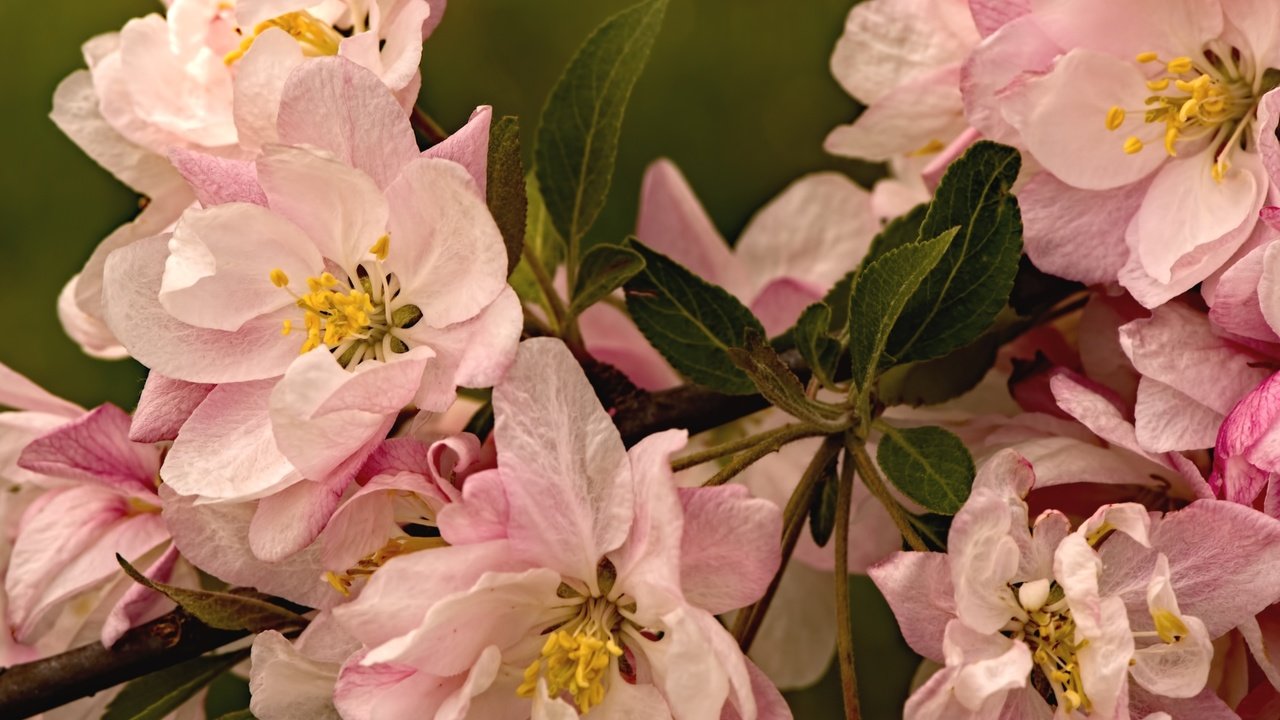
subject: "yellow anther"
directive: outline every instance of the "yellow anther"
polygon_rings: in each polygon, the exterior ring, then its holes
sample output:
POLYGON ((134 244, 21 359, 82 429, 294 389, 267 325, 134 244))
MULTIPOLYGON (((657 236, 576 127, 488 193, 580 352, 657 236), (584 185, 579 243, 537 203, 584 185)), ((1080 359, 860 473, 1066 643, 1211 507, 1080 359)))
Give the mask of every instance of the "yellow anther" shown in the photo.
POLYGON ((371 246, 369 251, 380 261, 385 261, 389 252, 389 235, 383 235, 371 246))
POLYGON ((1158 61, 1158 54, 1153 51, 1139 53, 1136 57, 1137 62, 1142 63, 1148 63, 1158 61))
POLYGON ((239 47, 225 56, 223 61, 227 65, 232 65, 243 57, 261 34, 272 28, 279 28, 294 38, 298 43, 305 56, 314 57, 337 54, 342 37, 332 26, 320 20, 305 10, 301 10, 288 13, 260 23, 254 27, 252 33, 243 39, 239 47))
POLYGON ((907 157, 920 157, 935 154, 945 149, 946 145, 941 141, 937 139, 932 139, 925 144, 907 153, 907 157))
POLYGON ((1177 157, 1176 141, 1179 139, 1180 132, 1180 128, 1177 124, 1171 123, 1166 130, 1164 144, 1166 151, 1170 157, 1177 157))
POLYGON ((345 597, 350 597, 349 581, 344 581, 339 575, 331 571, 326 571, 323 575, 323 579, 331 585, 331 586, 345 597))
POLYGON ((1166 90, 1170 84, 1170 78, 1160 78, 1162 79, 1147 81, 1146 86, 1153 91, 1160 92, 1166 90))
POLYGON ((591 598, 582 609, 582 615, 568 624, 548 634, 539 656, 524 669, 523 681, 515 690, 520 697, 530 697, 535 693, 539 680, 545 682, 549 696, 558 697, 567 693, 583 715, 602 702, 606 693, 605 682, 608 669, 613 659, 622 655, 624 651, 614 638, 614 631, 609 622, 600 623, 601 613, 609 614, 617 612, 608 601, 601 598, 591 598))
POLYGON ((1126 115, 1125 110, 1117 106, 1113 106, 1107 113, 1105 122, 1107 129, 1113 131, 1119 128, 1124 122, 1126 115))
POLYGON ((1229 164, 1224 156, 1216 161, 1211 168, 1211 177, 1217 182, 1222 182, 1226 175, 1229 169, 1229 164))
POLYGON ((1152 614, 1156 631, 1162 641, 1168 644, 1173 644, 1189 634, 1189 630, 1184 622, 1179 617, 1169 610, 1158 610, 1152 614))
POLYGON ((1143 142, 1135 136, 1131 136, 1125 140, 1123 147, 1124 152, 1131 155, 1140 152, 1144 146, 1143 142))
POLYGON ((1172 74, 1183 74, 1191 71, 1194 66, 1191 58, 1186 56, 1181 56, 1169 61, 1166 65, 1168 72, 1172 74))
POLYGON ((272 269, 269 276, 272 283, 277 287, 283 288, 289 284, 289 279, 286 273, 279 268, 272 269))
POLYGON ((281 335, 285 336, 289 335, 292 331, 293 324, 291 319, 286 319, 282 321, 281 335))

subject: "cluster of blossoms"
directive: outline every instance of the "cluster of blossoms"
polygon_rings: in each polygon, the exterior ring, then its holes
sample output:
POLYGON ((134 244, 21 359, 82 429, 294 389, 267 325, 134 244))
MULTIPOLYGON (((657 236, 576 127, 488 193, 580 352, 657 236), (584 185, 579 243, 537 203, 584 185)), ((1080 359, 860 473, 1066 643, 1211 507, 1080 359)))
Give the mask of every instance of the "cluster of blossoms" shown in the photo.
MULTIPOLYGON (((854 5, 830 62, 837 81, 867 108, 825 139, 829 153, 888 164, 871 191, 832 171, 802 176, 760 209, 735 243, 725 241, 675 164, 658 159, 645 174, 635 232, 641 265, 584 304, 579 222, 542 230, 541 245, 566 244, 566 257, 513 243, 498 202, 492 108, 480 107, 449 135, 416 108, 423 45, 443 18, 445 0, 167 0, 164 9, 84 44, 85 65, 55 90, 52 120, 93 159, 147 199, 139 216, 105 238, 58 298, 63 328, 90 356, 136 359, 150 371, 135 410, 77 407, 0 365, 0 592, 0 666, 26 665, 88 643, 111 647, 176 606, 201 618, 200 598, 268 604, 289 620, 220 656, 250 681, 252 715, 263 720, 790 719, 783 691, 814 685, 839 656, 849 717, 856 715, 846 575, 866 573, 889 602, 904 640, 924 659, 903 713, 909 720, 1264 720, 1280 708, 1280 8, 1262 0, 866 0, 854 5), (900 239, 902 227, 929 226, 968 151, 994 147, 1008 145, 1023 159, 1008 199, 1027 254, 1017 282, 1052 297, 1038 312, 1011 308, 982 331, 982 372, 946 397, 893 400, 892 316, 863 377, 857 328, 873 325, 875 272, 941 238, 900 239), (772 404, 716 403, 714 379, 737 366, 772 404), (900 449, 919 433, 955 439, 969 455, 938 462, 946 442, 919 446, 904 480, 900 449), (655 407, 692 397, 699 405, 679 423, 654 423, 655 407), (685 291, 658 325, 642 303, 685 291), (947 477, 969 465, 959 497, 947 477), (776 339, 762 357, 755 334, 776 339)), ((121 690, 68 690, 49 718, 101 717, 121 690)), ((557 219, 559 189, 540 170, 521 204, 557 219)), ((197 683, 163 710, 203 716, 197 683)), ((939 351, 931 375, 975 374, 939 351)))

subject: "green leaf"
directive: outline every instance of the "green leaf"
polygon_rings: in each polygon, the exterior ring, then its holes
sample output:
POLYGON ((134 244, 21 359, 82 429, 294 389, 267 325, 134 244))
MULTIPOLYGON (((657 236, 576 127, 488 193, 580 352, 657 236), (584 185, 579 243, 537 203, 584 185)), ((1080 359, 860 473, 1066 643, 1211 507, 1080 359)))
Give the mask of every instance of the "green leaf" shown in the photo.
POLYGON ((829 461, 823 469, 819 481, 818 492, 815 493, 809 509, 810 531, 812 538, 819 547, 825 547, 834 532, 838 492, 837 477, 837 467, 838 453, 832 453, 829 461))
POLYGON ((515 270, 521 258, 526 225, 527 200, 520 146, 518 118, 506 115, 493 125, 490 130, 487 169, 487 204, 501 232, 507 249, 509 274, 515 270))
POLYGON ((904 245, 888 252, 870 264, 857 276, 851 298, 851 305, 857 313, 850 318, 850 349, 854 379, 859 390, 859 406, 868 397, 888 341, 905 308, 951 245, 958 232, 954 228, 930 240, 904 245))
POLYGON ((753 331, 762 338, 765 333, 758 319, 732 295, 723 289, 707 282, 672 260, 636 242, 631 245, 645 259, 645 268, 625 285, 628 309, 637 326, 653 346, 679 371, 695 382, 726 394, 751 394, 757 392, 754 383, 729 357, 730 348, 746 346, 747 333, 753 331))
POLYGON ((249 649, 217 655, 209 655, 195 658, 136 679, 128 683, 108 705, 101 720, 161 720, 193 696, 220 675, 248 657, 249 649))
POLYGON ((873 240, 869 249, 862 263, 863 268, 888 252, 904 245, 916 242, 922 237, 921 230, 930 206, 927 202, 916 206, 906 213, 890 221, 873 240))
POLYGON ((835 337, 843 338, 847 335, 849 327, 851 296, 855 279, 861 270, 855 269, 844 276, 830 289, 822 301, 830 309, 831 315, 829 323, 828 332, 835 337))
POLYGON ((571 317, 575 317, 592 305, 606 297, 645 268, 645 260, 639 253, 629 247, 609 244, 597 244, 584 254, 576 280, 569 312, 571 317))
POLYGON ((605 203, 614 170, 619 136, 626 107, 634 86, 646 63, 667 7, 667 0, 648 0, 619 13, 597 28, 579 49, 552 90, 542 111, 535 153, 537 174, 552 222, 573 249, 591 226, 605 203))
POLYGON ((1003 333, 994 330, 985 333, 973 342, 940 358, 897 366, 884 372, 880 378, 876 394, 878 400, 886 406, 903 405, 917 406, 938 404, 960 396, 977 386, 994 364, 997 352, 1004 339, 1003 333))
POLYGON ((841 429, 838 420, 843 414, 840 410, 829 405, 812 400, 806 395, 804 387, 794 373, 781 359, 776 352, 761 336, 752 331, 747 333, 745 347, 729 349, 729 358, 748 375, 764 397, 771 403, 796 418, 818 425, 831 425, 833 430, 841 429))
POLYGON ((1009 192, 1018 174, 1021 161, 1017 150, 984 140, 973 145, 944 175, 919 232, 922 238, 935 237, 951 228, 960 228, 954 242, 905 307, 886 346, 886 365, 937 358, 971 342, 990 326, 1009 298, 1022 250, 1022 225, 1017 201, 1009 192))
POLYGON ((808 365, 816 378, 827 388, 834 386, 835 372, 841 349, 840 344, 829 335, 832 313, 831 307, 823 302, 818 302, 808 307, 802 312, 793 329, 792 336, 796 348, 808 365))
POLYGON ((563 260, 566 246, 551 222, 542 197, 535 174, 531 172, 525 177, 525 188, 528 202, 524 238, 524 249, 521 259, 509 281, 522 300, 539 303, 547 313, 551 313, 550 305, 545 298, 530 263, 537 261, 550 277, 554 277, 556 269, 563 260))
POLYGON ((139 572, 121 556, 117 554, 117 561, 129 576, 137 582, 168 597, 196 618, 213 628, 227 630, 244 630, 252 632, 289 627, 305 627, 307 620, 295 612, 252 595, 179 588, 150 580, 139 572))
POLYGON ((877 462, 889 480, 908 497, 932 512, 944 515, 954 515, 962 506, 970 492, 975 472, 972 458, 960 439, 948 431, 938 427, 926 427, 899 429, 879 422, 876 427, 884 433, 877 450, 877 462))

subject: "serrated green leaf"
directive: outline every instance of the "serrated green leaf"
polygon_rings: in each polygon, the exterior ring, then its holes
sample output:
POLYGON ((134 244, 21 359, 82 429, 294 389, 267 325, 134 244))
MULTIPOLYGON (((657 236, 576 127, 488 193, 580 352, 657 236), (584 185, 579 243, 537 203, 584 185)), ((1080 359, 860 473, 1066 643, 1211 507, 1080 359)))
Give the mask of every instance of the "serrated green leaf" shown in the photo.
POLYGON ((645 260, 639 253, 629 247, 609 244, 597 244, 585 253, 579 269, 570 307, 570 316, 575 317, 592 305, 606 297, 644 269, 645 260))
POLYGON ((830 336, 832 310, 825 302, 818 302, 806 308, 801 314, 792 330, 792 338, 796 348, 808 365, 815 377, 826 387, 830 388, 835 384, 834 379, 841 348, 840 343, 830 336))
POLYGON ((117 555, 117 561, 133 580, 168 597, 193 616, 213 628, 227 630, 244 630, 253 632, 290 627, 303 627, 308 623, 304 617, 285 608, 247 594, 240 594, 180 588, 153 581, 140 573, 121 556, 117 555))
POLYGON ((776 352, 760 335, 748 331, 745 347, 729 349, 729 358, 747 374, 760 392, 770 403, 798 419, 819 425, 832 425, 832 430, 839 429, 838 419, 844 414, 838 409, 807 397, 804 387, 794 373, 781 359, 776 352))
POLYGON ((955 240, 907 304, 885 348, 885 365, 931 359, 942 356, 973 341, 989 327, 1009 298, 1022 249, 1022 226, 1018 205, 1010 190, 1018 174, 1021 160, 1017 150, 984 140, 973 145, 944 175, 919 232, 921 237, 934 237, 951 228, 960 228, 955 240))
POLYGON ((218 655, 202 656, 136 679, 128 683, 108 705, 101 720, 160 720, 168 715, 220 675, 248 657, 249 649, 218 655))
POLYGON ((864 407, 892 332, 909 302, 920 289, 923 281, 933 270, 950 246, 958 231, 953 228, 930 240, 904 245, 889 251, 866 267, 857 277, 852 291, 851 304, 854 312, 850 319, 850 350, 853 374, 859 393, 859 406, 864 407))
POLYGON ((636 242, 631 245, 645 259, 645 268, 625 285, 628 309, 634 321, 651 345, 661 353, 674 368, 695 382, 726 394, 752 394, 757 390, 751 380, 729 357, 730 348, 745 346, 748 333, 753 331, 763 338, 764 330, 758 319, 729 292, 702 279, 672 260, 636 242))
POLYGON ((877 462, 889 480, 908 497, 932 512, 944 515, 953 515, 962 507, 970 492, 975 472, 972 458, 963 443, 953 433, 938 427, 926 427, 899 429, 879 422, 876 427, 884 433, 877 450, 877 462))
POLYGON ((914 207, 906 213, 892 220, 884 226, 873 240, 862 263, 863 268, 888 252, 904 245, 916 242, 922 238, 921 230, 930 206, 925 202, 914 207))
POLYGON ((563 260, 566 245, 555 229, 548 216, 535 174, 531 172, 524 178, 527 198, 527 208, 524 241, 524 253, 509 281, 522 300, 539 304, 550 315, 551 309, 531 266, 531 262, 538 262, 550 278, 554 277, 557 268, 563 260))
POLYGON ((526 225, 527 198, 520 144, 518 118, 506 115, 491 127, 489 141, 486 190, 488 206, 502 234, 507 251, 509 274, 514 272, 521 258, 526 225))
POLYGON ((605 202, 614 170, 619 136, 625 111, 634 86, 646 64, 666 10, 667 0, 648 0, 615 15, 596 29, 579 49, 552 90, 542 111, 535 152, 537 173, 552 221, 573 249, 595 221, 605 202))
POLYGON ((824 547, 829 541, 834 530, 838 495, 837 472, 838 453, 832 453, 829 462, 824 466, 819 481, 820 485, 811 502, 809 516, 809 525, 812 538, 819 547, 824 547))
POLYGON ((960 396, 977 386, 993 365, 1003 338, 1002 332, 988 331, 975 341, 940 358, 897 366, 885 371, 879 380, 876 395, 877 399, 886 406, 905 405, 915 406, 939 404, 960 396))

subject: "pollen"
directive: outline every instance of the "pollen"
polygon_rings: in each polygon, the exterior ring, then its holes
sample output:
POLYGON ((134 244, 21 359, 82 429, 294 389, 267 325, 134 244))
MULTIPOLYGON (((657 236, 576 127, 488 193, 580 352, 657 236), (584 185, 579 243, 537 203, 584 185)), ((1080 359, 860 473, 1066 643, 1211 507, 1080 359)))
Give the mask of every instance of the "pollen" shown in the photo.
POLYGON ((289 279, 286 273, 279 268, 271 270, 269 277, 271 281, 276 287, 283 288, 289 284, 289 279))
POLYGON ((1140 139, 1135 136, 1130 136, 1125 142, 1123 146, 1124 153, 1132 155, 1139 152, 1144 148, 1144 144, 1140 139))
POLYGON ((1158 62, 1158 54, 1155 52, 1149 51, 1138 54, 1136 57, 1137 62, 1142 63, 1158 62))
POLYGON ((533 697, 540 679, 546 682, 548 695, 558 697, 566 693, 571 696, 580 713, 585 714, 603 701, 607 691, 606 680, 609 669, 615 658, 619 658, 625 653, 615 636, 622 619, 614 602, 602 597, 583 598, 576 615, 567 622, 549 632, 538 656, 525 668, 523 681, 516 690, 519 697, 533 697))
POLYGON ((225 56, 223 61, 227 65, 231 65, 243 58, 261 34, 272 28, 279 28, 294 38, 306 56, 317 57, 337 54, 342 37, 333 26, 320 20, 305 10, 298 10, 260 23, 254 27, 251 34, 243 39, 239 47, 225 56))
POLYGON ((1194 66, 1191 58, 1186 56, 1182 56, 1173 59, 1166 64, 1167 71, 1172 74, 1182 74, 1190 72, 1194 66))
POLYGON ((383 235, 370 248, 369 252, 375 256, 380 261, 385 261, 389 253, 389 244, 390 240, 389 235, 383 235))
POLYGON ((1126 117, 1125 111, 1118 106, 1114 106, 1107 112, 1105 123, 1108 130, 1117 130, 1123 124, 1126 117))

